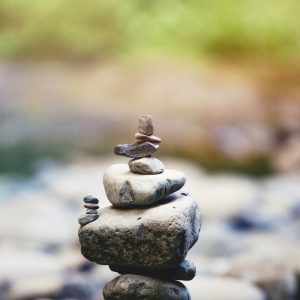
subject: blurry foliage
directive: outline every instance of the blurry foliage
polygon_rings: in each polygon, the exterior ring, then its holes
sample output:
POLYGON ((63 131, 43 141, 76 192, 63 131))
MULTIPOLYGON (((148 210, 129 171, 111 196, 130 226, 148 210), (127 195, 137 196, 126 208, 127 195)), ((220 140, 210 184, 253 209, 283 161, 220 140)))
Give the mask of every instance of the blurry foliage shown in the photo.
POLYGON ((206 148, 199 149, 184 147, 186 148, 177 149, 164 154, 172 155, 197 162, 200 166, 204 168, 208 171, 213 173, 222 171, 233 172, 241 174, 246 174, 250 176, 259 177, 264 177, 274 173, 274 170, 270 156, 266 155, 262 155, 253 153, 246 156, 241 159, 234 159, 229 157, 217 149, 204 149, 206 148))
POLYGON ((124 55, 142 56, 156 54, 160 55, 167 54, 197 57, 209 55, 218 56, 253 56, 298 58, 300 47, 300 0, 264 0, 225 0, 167 0, 163 1, 153 0, 149 1, 137 0, 126 1, 106 0, 91 0, 87 1, 71 0, 0 0, 0 58, 88 58, 124 55))
POLYGON ((35 170, 35 166, 38 161, 42 159, 44 160, 48 157, 59 159, 63 159, 63 151, 59 147, 55 147, 50 145, 41 145, 23 142, 20 142, 19 144, 11 146, 0 145, 0 167, 1 173, 13 174, 18 176, 25 175, 32 175, 35 170))

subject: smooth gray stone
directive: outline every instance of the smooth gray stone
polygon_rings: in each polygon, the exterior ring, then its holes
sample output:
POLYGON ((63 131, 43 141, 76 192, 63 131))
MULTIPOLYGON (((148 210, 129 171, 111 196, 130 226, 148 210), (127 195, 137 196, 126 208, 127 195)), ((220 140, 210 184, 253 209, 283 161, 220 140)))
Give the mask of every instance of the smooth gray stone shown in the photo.
POLYGON ((86 214, 98 214, 98 209, 86 209, 86 214))
POLYGON ((103 295, 105 300, 163 300, 190 300, 191 298, 188 290, 182 283, 175 281, 170 281, 143 276, 137 275, 132 275, 128 274, 126 275, 122 275, 109 282, 104 286, 103 291, 103 295))
POLYGON ((139 118, 138 132, 140 132, 142 134, 150 136, 153 134, 153 119, 151 115, 147 115, 139 118))
POLYGON ((82 226, 92 222, 96 220, 97 218, 98 220, 99 214, 86 214, 81 216, 78 219, 79 224, 82 226))
POLYGON ((104 188, 108 199, 114 206, 119 207, 148 206, 159 201, 170 194, 182 188, 186 181, 185 176, 181 171, 166 169, 163 173, 154 175, 142 175, 131 173, 128 164, 115 164, 107 169, 104 173, 103 180, 104 188))
POLYGON ((161 278, 171 280, 191 280, 195 277, 196 273, 196 267, 193 262, 186 260, 184 260, 179 266, 168 269, 162 270, 156 270, 140 268, 136 268, 123 266, 111 265, 109 266, 112 271, 117 272, 121 274, 132 274, 143 275, 157 278, 161 278))
POLYGON ((164 164, 158 159, 151 156, 149 157, 145 157, 143 158, 130 160, 128 163, 131 172, 138 174, 148 175, 159 174, 163 172, 164 170, 164 164))
POLYGON ((169 196, 161 203, 146 209, 118 209, 112 206, 106 207, 99 210, 101 217, 95 221, 79 229, 79 238, 81 246, 81 252, 86 258, 99 264, 108 265, 115 265, 140 268, 157 269, 167 269, 178 266, 185 258, 190 248, 195 244, 198 239, 201 223, 201 217, 198 205, 191 197, 182 195, 178 192, 169 196))
POLYGON ((89 203, 98 204, 99 202, 99 200, 91 195, 86 195, 88 196, 85 196, 83 200, 85 203, 89 203))
POLYGON ((115 154, 118 155, 134 158, 140 158, 148 156, 155 152, 159 147, 159 145, 151 143, 147 141, 145 142, 140 142, 129 144, 123 144, 115 146, 114 151, 115 154))

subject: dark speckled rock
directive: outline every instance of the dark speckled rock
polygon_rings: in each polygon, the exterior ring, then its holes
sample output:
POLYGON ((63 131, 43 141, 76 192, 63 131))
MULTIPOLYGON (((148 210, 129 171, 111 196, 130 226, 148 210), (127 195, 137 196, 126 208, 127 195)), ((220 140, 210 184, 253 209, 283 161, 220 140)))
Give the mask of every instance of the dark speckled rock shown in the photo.
POLYGON ((115 146, 114 151, 115 154, 118 155, 134 158, 140 158, 148 156, 155 152, 159 147, 159 145, 151 143, 147 141, 145 142, 141 142, 129 144, 123 144, 115 146))
POLYGON ((109 266, 112 271, 117 272, 121 274, 135 274, 148 276, 157 278, 161 278, 171 280, 191 280, 195 277, 196 273, 196 266, 191 261, 185 260, 179 265, 179 266, 168 269, 162 270, 157 270, 138 268, 134 268, 130 267, 122 266, 111 265, 109 266))
POLYGON ((105 300, 190 300, 191 298, 188 290, 182 283, 175 281, 170 281, 143 276, 137 275, 131 275, 127 274, 118 277, 106 284, 103 290, 103 295, 105 300))
POLYGON ((201 222, 201 217, 197 203, 190 197, 177 192, 165 198, 161 204, 145 209, 117 209, 111 206, 104 208, 99 211, 101 217, 95 221, 84 226, 79 229, 79 237, 82 253, 86 258, 99 264, 110 265, 115 265, 140 268, 157 269, 166 269, 178 266, 185 258, 189 249, 194 245, 198 238, 201 222))

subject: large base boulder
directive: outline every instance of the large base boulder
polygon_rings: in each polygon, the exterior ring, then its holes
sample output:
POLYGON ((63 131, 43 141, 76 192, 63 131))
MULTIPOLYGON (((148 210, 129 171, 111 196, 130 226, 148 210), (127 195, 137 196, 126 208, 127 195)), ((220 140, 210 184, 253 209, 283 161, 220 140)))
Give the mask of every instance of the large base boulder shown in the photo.
POLYGON ((101 209, 99 212, 100 218, 79 228, 79 237, 82 253, 86 258, 99 264, 154 269, 166 269, 178 266, 185 258, 189 249, 194 245, 198 238, 201 224, 201 216, 197 203, 189 196, 185 193, 178 192, 165 198, 160 204, 146 209, 118 209, 112 206, 101 209))

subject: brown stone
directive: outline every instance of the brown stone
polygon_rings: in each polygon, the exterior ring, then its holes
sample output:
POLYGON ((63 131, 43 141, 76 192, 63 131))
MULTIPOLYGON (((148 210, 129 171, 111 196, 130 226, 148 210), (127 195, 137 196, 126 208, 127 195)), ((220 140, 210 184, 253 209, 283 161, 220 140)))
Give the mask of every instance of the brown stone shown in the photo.
POLYGON ((126 144, 118 145, 114 148, 114 154, 134 158, 140 158, 145 157, 150 155, 158 149, 159 147, 158 145, 148 142, 141 142, 139 143, 126 144))
POLYGON ((135 137, 137 140, 144 141, 148 141, 152 143, 161 143, 161 138, 158 137, 153 135, 149 136, 138 132, 136 134, 135 132, 135 137))
POLYGON ((145 115, 147 116, 143 116, 140 118, 139 119, 138 131, 143 134, 149 136, 151 136, 153 133, 153 119, 151 115, 145 115))
POLYGON ((85 208, 90 209, 99 209, 99 205, 91 203, 85 203, 84 206, 85 208))

